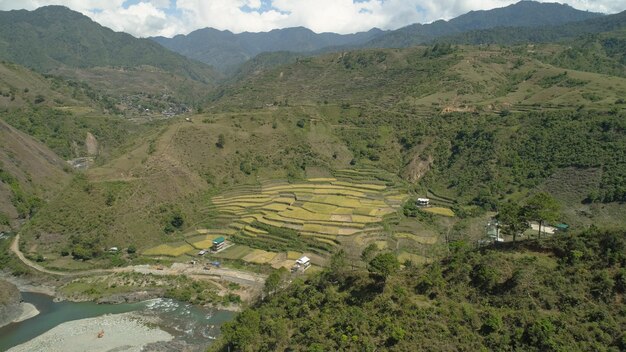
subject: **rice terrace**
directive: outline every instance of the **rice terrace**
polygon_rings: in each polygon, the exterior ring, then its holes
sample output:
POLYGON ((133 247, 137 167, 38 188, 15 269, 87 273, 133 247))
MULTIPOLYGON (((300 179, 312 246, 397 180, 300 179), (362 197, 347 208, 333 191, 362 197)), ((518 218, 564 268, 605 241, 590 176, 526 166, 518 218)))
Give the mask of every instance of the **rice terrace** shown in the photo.
MULTIPOLYGON (((240 186, 211 198, 211 204, 207 205, 207 211, 217 214, 215 228, 194 230, 187 234, 184 241, 159 245, 144 251, 144 255, 177 257, 185 254, 196 255, 198 250, 209 248, 213 239, 224 235, 232 245, 214 256, 257 264, 269 264, 274 267, 291 267, 299 256, 305 253, 313 258, 315 264, 321 265, 336 247, 360 249, 367 243, 376 243, 380 249, 389 247, 387 242, 392 237, 384 235, 391 231, 385 223, 399 220, 398 212, 409 197, 406 187, 397 177, 379 170, 355 169, 336 170, 334 177, 312 178, 292 183, 281 180, 263 180, 256 186, 240 186)), ((434 245, 438 238, 405 231, 396 233, 394 239, 417 244, 434 245)), ((403 252, 403 259, 419 260, 419 255, 403 252)), ((446 210, 444 215, 453 215, 449 209, 437 208, 446 210)))

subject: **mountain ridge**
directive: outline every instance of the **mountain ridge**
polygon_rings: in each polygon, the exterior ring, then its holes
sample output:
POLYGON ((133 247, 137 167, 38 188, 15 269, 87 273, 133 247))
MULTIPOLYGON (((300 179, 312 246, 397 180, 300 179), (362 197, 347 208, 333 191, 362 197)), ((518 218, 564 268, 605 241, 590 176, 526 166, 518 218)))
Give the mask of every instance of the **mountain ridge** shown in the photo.
POLYGON ((530 28, 540 26, 560 24, 604 16, 601 14, 578 10, 566 4, 550 3, 541 3, 533 1, 520 1, 520 2, 504 7, 487 10, 472 11, 447 21, 439 20, 429 24, 415 24, 404 27, 376 38, 367 44, 368 47, 403 47, 421 44, 445 35, 451 35, 473 30, 487 29, 497 27, 521 27, 530 28))
POLYGON ((20 10, 0 11, 0 59, 17 63, 44 73, 63 67, 78 68, 89 68, 101 66, 132 67, 147 65, 205 83, 209 83, 215 80, 215 75, 209 67, 168 50, 150 40, 136 38, 129 34, 121 32, 116 32, 93 21, 89 17, 63 6, 43 6, 33 11, 20 10))
POLYGON ((196 60, 204 62, 222 70, 228 71, 259 54, 266 52, 286 51, 305 52, 311 52, 331 46, 360 45, 385 32, 379 29, 374 28, 368 31, 345 35, 333 33, 316 33, 306 27, 293 27, 282 29, 276 29, 266 32, 245 32, 236 34, 227 30, 219 30, 208 27, 191 32, 187 35, 178 35, 172 38, 158 37, 152 37, 151 39, 169 49, 196 60))
POLYGON ((304 27, 295 27, 255 33, 245 32, 237 34, 210 28, 199 29, 186 35, 178 35, 172 38, 158 37, 149 38, 169 49, 196 60, 212 65, 221 71, 231 73, 236 71, 236 67, 264 52, 279 52, 284 51, 305 54, 315 54, 359 48, 379 48, 406 47, 425 43, 440 37, 452 35, 472 30, 486 29, 503 26, 510 27, 519 26, 533 28, 538 26, 555 25, 600 17, 604 15, 575 9, 570 6, 553 3, 542 3, 531 1, 522 1, 506 7, 487 10, 471 11, 448 21, 440 20, 427 24, 414 24, 390 31, 385 31, 375 28, 368 31, 345 35, 330 33, 316 33, 304 27))

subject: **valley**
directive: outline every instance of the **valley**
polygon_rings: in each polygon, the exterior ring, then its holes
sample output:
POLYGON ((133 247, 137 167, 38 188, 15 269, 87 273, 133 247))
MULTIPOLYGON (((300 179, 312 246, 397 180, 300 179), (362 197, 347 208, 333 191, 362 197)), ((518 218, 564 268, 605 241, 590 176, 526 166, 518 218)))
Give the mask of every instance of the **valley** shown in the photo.
MULTIPOLYGON (((0 70, 0 271, 25 290, 43 286, 59 300, 131 305, 162 298, 197 308, 230 312, 216 340, 204 341, 201 316, 192 335, 150 342, 161 350, 183 346, 219 351, 296 350, 410 350, 415 346, 432 346, 432 350, 622 350, 626 344, 623 302, 626 264, 626 74, 623 13, 605 15, 577 10, 564 5, 522 2, 503 9, 473 12, 448 21, 347 35, 315 33, 304 28, 240 34, 207 29, 172 38, 139 39, 104 27, 81 14, 59 6, 0 12, 0 70), (516 10, 520 14, 508 27, 500 27, 516 10)), ((161 329, 177 330, 159 320, 161 329)))

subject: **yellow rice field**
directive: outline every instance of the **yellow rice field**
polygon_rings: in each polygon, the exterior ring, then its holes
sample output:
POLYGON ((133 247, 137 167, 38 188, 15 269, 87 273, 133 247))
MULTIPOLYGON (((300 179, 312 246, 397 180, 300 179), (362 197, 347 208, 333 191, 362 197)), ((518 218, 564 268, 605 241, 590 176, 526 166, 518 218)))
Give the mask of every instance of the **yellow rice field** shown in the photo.
POLYGON ((268 263, 274 259, 276 257, 277 253, 270 252, 258 249, 254 249, 253 251, 242 258, 244 261, 253 263, 258 264, 264 264, 268 263))
POLYGON ((289 251, 287 253, 287 259, 292 260, 296 260, 303 256, 303 252, 289 251))
POLYGON ((182 244, 162 244, 152 248, 148 249, 143 252, 144 255, 153 256, 166 256, 177 257, 182 255, 194 249, 192 246, 186 243, 182 244))
MULTIPOLYGON (((216 210, 227 215, 231 222, 228 226, 234 231, 241 231, 248 237, 262 237, 266 232, 253 226, 255 221, 275 227, 292 229, 312 237, 321 242, 335 245, 336 236, 350 236, 358 234, 381 222, 384 217, 397 211, 408 196, 398 189, 391 189, 377 181, 367 182, 352 182, 352 179, 345 180, 332 177, 311 178, 301 183, 264 182, 256 189, 250 187, 234 192, 232 196, 225 194, 212 198, 212 203, 216 210)), ((247 260, 262 261, 268 258, 260 256, 259 251, 246 255, 247 260)), ((363 178, 360 173, 354 172, 359 178, 363 178)))
POLYGON ((455 216, 454 212, 450 209, 449 208, 437 207, 430 207, 426 208, 422 208, 421 210, 427 212, 435 214, 449 217, 453 217, 455 216))

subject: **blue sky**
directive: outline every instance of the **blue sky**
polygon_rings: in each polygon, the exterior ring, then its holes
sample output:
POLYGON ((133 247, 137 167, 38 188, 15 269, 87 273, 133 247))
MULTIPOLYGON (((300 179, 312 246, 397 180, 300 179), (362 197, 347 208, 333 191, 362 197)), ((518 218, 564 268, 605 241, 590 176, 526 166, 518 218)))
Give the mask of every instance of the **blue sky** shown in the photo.
MULTIPOLYGON (((124 31, 139 37, 160 35, 169 37, 179 34, 185 34, 200 28, 209 27, 236 32, 250 31, 256 32, 289 27, 303 26, 319 32, 351 33, 368 30, 374 27, 385 29, 394 29, 415 23, 427 23, 440 19, 449 19, 472 10, 482 10, 507 6, 519 0, 0 0, 0 10, 23 9, 31 10, 46 5, 63 5, 83 13, 99 23, 117 31, 124 31)), ((626 0, 560 0, 578 9, 606 13, 614 13, 626 10, 626 0)))

